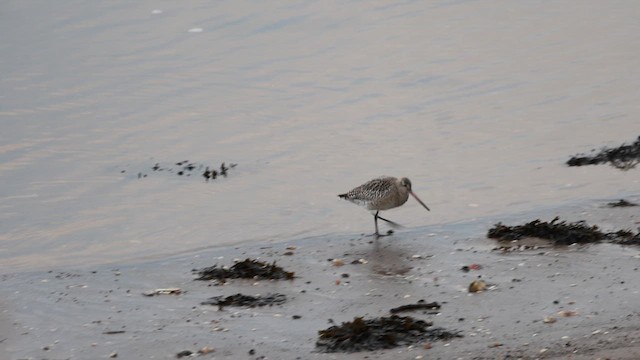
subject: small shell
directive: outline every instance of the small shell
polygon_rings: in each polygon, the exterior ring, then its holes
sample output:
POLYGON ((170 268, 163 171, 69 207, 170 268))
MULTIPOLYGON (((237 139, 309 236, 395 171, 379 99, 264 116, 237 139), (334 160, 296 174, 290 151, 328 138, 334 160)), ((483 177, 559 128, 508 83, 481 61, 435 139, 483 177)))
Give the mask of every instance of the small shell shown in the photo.
POLYGON ((215 348, 207 346, 205 346, 199 350, 198 351, 199 354, 207 354, 215 351, 215 348))
POLYGON ((569 310, 563 310, 556 313, 560 316, 565 317, 570 317, 578 315, 577 311, 569 310))
POLYGON ((478 292, 486 290, 487 286, 485 282, 482 280, 474 280, 469 286, 468 291, 472 293, 478 292))
POLYGON ((143 295, 147 296, 162 295, 180 295, 182 292, 180 288, 165 288, 161 289, 157 289, 149 291, 143 293, 143 295))

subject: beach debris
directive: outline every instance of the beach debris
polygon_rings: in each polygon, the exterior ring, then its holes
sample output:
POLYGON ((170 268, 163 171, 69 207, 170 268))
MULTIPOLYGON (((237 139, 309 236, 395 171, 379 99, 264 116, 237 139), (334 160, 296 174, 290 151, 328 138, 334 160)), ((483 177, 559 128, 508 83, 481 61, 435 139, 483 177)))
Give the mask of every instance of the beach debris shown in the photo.
POLYGON ((111 330, 109 331, 104 331, 103 334, 109 335, 118 334, 122 334, 126 332, 127 331, 121 330, 111 330))
MULTIPOLYGON (((231 163, 227 166, 225 162, 222 162, 219 168, 198 163, 185 160, 176 162, 172 165, 167 166, 156 163, 150 168, 154 172, 162 172, 173 173, 179 176, 191 177, 195 170, 201 171, 200 175, 204 177, 206 181, 214 180, 219 176, 227 177, 229 170, 234 168, 238 165, 235 163, 231 163)), ((147 177, 147 173, 138 172, 137 179, 145 178, 147 177)), ((125 170, 121 170, 121 173, 125 173, 125 170)))
POLYGON ((523 225, 513 226, 507 226, 500 223, 495 224, 487 233, 487 237, 493 239, 514 241, 530 237, 549 240, 555 245, 570 245, 576 243, 582 244, 603 241, 607 241, 618 244, 625 245, 640 245, 640 232, 635 234, 628 230, 620 230, 613 232, 604 233, 595 225, 589 226, 583 221, 568 223, 565 221, 559 221, 559 217, 555 217, 552 221, 548 222, 537 219, 523 225))
POLYGON ((345 265, 345 264, 344 260, 340 259, 333 259, 332 261, 332 265, 338 267, 345 265))
MULTIPOLYGON (((572 310, 562 310, 555 314, 559 317, 570 317, 577 316, 579 312, 572 310)), ((554 323, 558 321, 558 318, 555 316, 549 315, 551 316, 545 316, 543 319, 543 323, 550 324, 554 323)))
POLYGON ((439 309, 442 308, 440 304, 436 302, 427 303, 421 299, 417 303, 404 305, 390 309, 389 312, 392 314, 396 314, 400 312, 420 310, 430 310, 429 314, 437 314, 439 309))
POLYGON ((573 310, 562 310, 558 312, 557 315, 563 317, 570 317, 577 316, 578 314, 578 312, 573 310))
POLYGON ((163 288, 161 289, 157 289, 148 291, 141 293, 145 296, 150 296, 148 297, 159 295, 180 295, 182 292, 180 288, 163 288))
POLYGON ((234 278, 256 279, 261 280, 266 279, 277 280, 284 279, 289 280, 295 278, 295 273, 286 271, 277 265, 275 261, 271 264, 248 258, 236 263, 229 268, 216 265, 202 269, 193 271, 200 276, 194 280, 222 280, 234 278))
POLYGON ((239 293, 234 295, 223 297, 225 296, 220 296, 212 297, 200 304, 203 305, 211 305, 218 306, 220 311, 226 306, 236 306, 257 307, 279 305, 287 301, 286 295, 277 293, 273 294, 268 294, 264 296, 259 295, 255 296, 246 295, 239 293))
POLYGON ((565 163, 569 166, 575 166, 594 165, 606 163, 621 170, 628 170, 634 168, 640 161, 640 135, 635 142, 629 145, 625 143, 616 148, 602 148, 599 153, 592 156, 587 156, 583 154, 579 154, 572 157, 565 163))
POLYGON ((204 347, 199 350, 198 349, 198 354, 202 355, 207 354, 214 352, 215 352, 215 348, 207 346, 204 346, 204 347))
POLYGON ((519 251, 535 250, 540 248, 538 246, 526 245, 518 245, 514 246, 498 246, 492 249, 492 251, 499 251, 503 253, 507 253, 519 251))
POLYGON ((475 264, 466 265, 462 266, 461 269, 464 272, 468 272, 471 270, 478 270, 482 269, 482 266, 474 263, 475 264))
POLYGON ((343 322, 340 326, 335 325, 319 331, 319 338, 316 343, 317 349, 321 352, 331 353, 336 352, 350 352, 367 351, 392 348, 405 345, 411 345, 425 341, 446 340, 463 336, 458 332, 448 331, 442 328, 434 328, 431 323, 409 317, 392 316, 388 317, 365 319, 361 317, 355 317, 353 321, 343 322))
POLYGON ((483 291, 487 289, 487 285, 485 281, 478 279, 479 280, 475 280, 469 285, 468 290, 471 293, 479 292, 483 291))
POLYGON ((630 202, 624 199, 620 199, 619 201, 615 202, 611 202, 607 204, 607 206, 612 208, 617 207, 631 207, 638 206, 638 204, 630 202))
POLYGON ((117 358, 118 356, 117 352, 113 352, 109 354, 108 357, 111 358, 117 358))
POLYGON ((187 357, 193 355, 193 352, 189 350, 184 350, 176 354, 177 359, 178 358, 187 357))

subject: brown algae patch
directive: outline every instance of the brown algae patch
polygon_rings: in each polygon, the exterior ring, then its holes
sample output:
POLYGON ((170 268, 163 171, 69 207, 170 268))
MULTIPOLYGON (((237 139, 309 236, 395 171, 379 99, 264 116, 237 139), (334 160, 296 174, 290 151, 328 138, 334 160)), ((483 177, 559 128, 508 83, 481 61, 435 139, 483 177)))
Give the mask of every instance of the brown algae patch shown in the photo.
POLYGON ((487 237, 493 239, 510 241, 519 240, 527 238, 536 238, 549 240, 555 245, 570 245, 576 243, 581 244, 605 241, 623 245, 629 245, 640 244, 640 233, 635 234, 628 230, 621 230, 606 233, 601 231, 596 225, 589 226, 583 221, 569 223, 565 221, 559 221, 559 217, 555 217, 552 221, 548 222, 537 219, 523 225, 509 226, 498 223, 488 230, 487 237))
POLYGON ((592 156, 587 156, 583 154, 579 154, 572 157, 566 162, 568 166, 574 166, 595 165, 609 162, 613 166, 622 170, 628 170, 634 168, 640 161, 640 136, 636 141, 630 145, 624 144, 616 148, 604 148, 598 153, 592 156))
POLYGON ((193 271, 200 276, 194 280, 220 280, 241 278, 262 280, 266 279, 273 280, 290 280, 295 277, 295 273, 286 271, 282 268, 276 265, 275 261, 271 264, 248 258, 239 262, 229 268, 216 265, 202 269, 193 271))
POLYGON ((416 344, 423 341, 446 340, 462 336, 457 332, 453 332, 440 328, 434 328, 431 323, 409 317, 392 316, 388 317, 365 319, 361 317, 355 317, 353 321, 343 323, 339 326, 332 326, 324 330, 319 330, 319 338, 316 343, 318 351, 327 353, 340 352, 355 352, 394 348, 399 346, 416 344))

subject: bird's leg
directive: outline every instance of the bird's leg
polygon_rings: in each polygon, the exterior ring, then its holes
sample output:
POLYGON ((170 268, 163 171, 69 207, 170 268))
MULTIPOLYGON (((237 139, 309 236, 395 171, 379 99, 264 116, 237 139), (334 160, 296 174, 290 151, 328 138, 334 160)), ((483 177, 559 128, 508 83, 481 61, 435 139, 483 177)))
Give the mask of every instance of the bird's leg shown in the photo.
POLYGON ((388 223, 393 227, 400 228, 398 227, 402 227, 403 226, 399 224, 384 218, 383 218, 379 216, 378 215, 378 219, 382 220, 388 223))
POLYGON ((379 211, 377 211, 374 215, 375 231, 374 235, 377 239, 381 237, 391 235, 393 232, 393 230, 389 230, 387 234, 383 235, 380 234, 378 228, 378 221, 376 220, 380 219, 396 226, 400 226, 399 225, 393 222, 378 216, 379 211))
POLYGON ((380 236, 378 229, 378 223, 377 225, 378 215, 379 211, 375 211, 377 212, 374 214, 375 234, 376 238, 380 236))

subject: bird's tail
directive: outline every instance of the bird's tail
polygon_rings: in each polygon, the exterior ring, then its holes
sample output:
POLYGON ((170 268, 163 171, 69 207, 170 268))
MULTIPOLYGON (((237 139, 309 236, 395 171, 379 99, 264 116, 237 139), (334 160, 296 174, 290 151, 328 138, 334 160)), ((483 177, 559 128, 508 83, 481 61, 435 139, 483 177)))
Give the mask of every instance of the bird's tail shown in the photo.
POLYGON ((343 198, 343 199, 347 198, 347 193, 343 193, 345 194, 339 194, 338 196, 339 198, 343 198))

